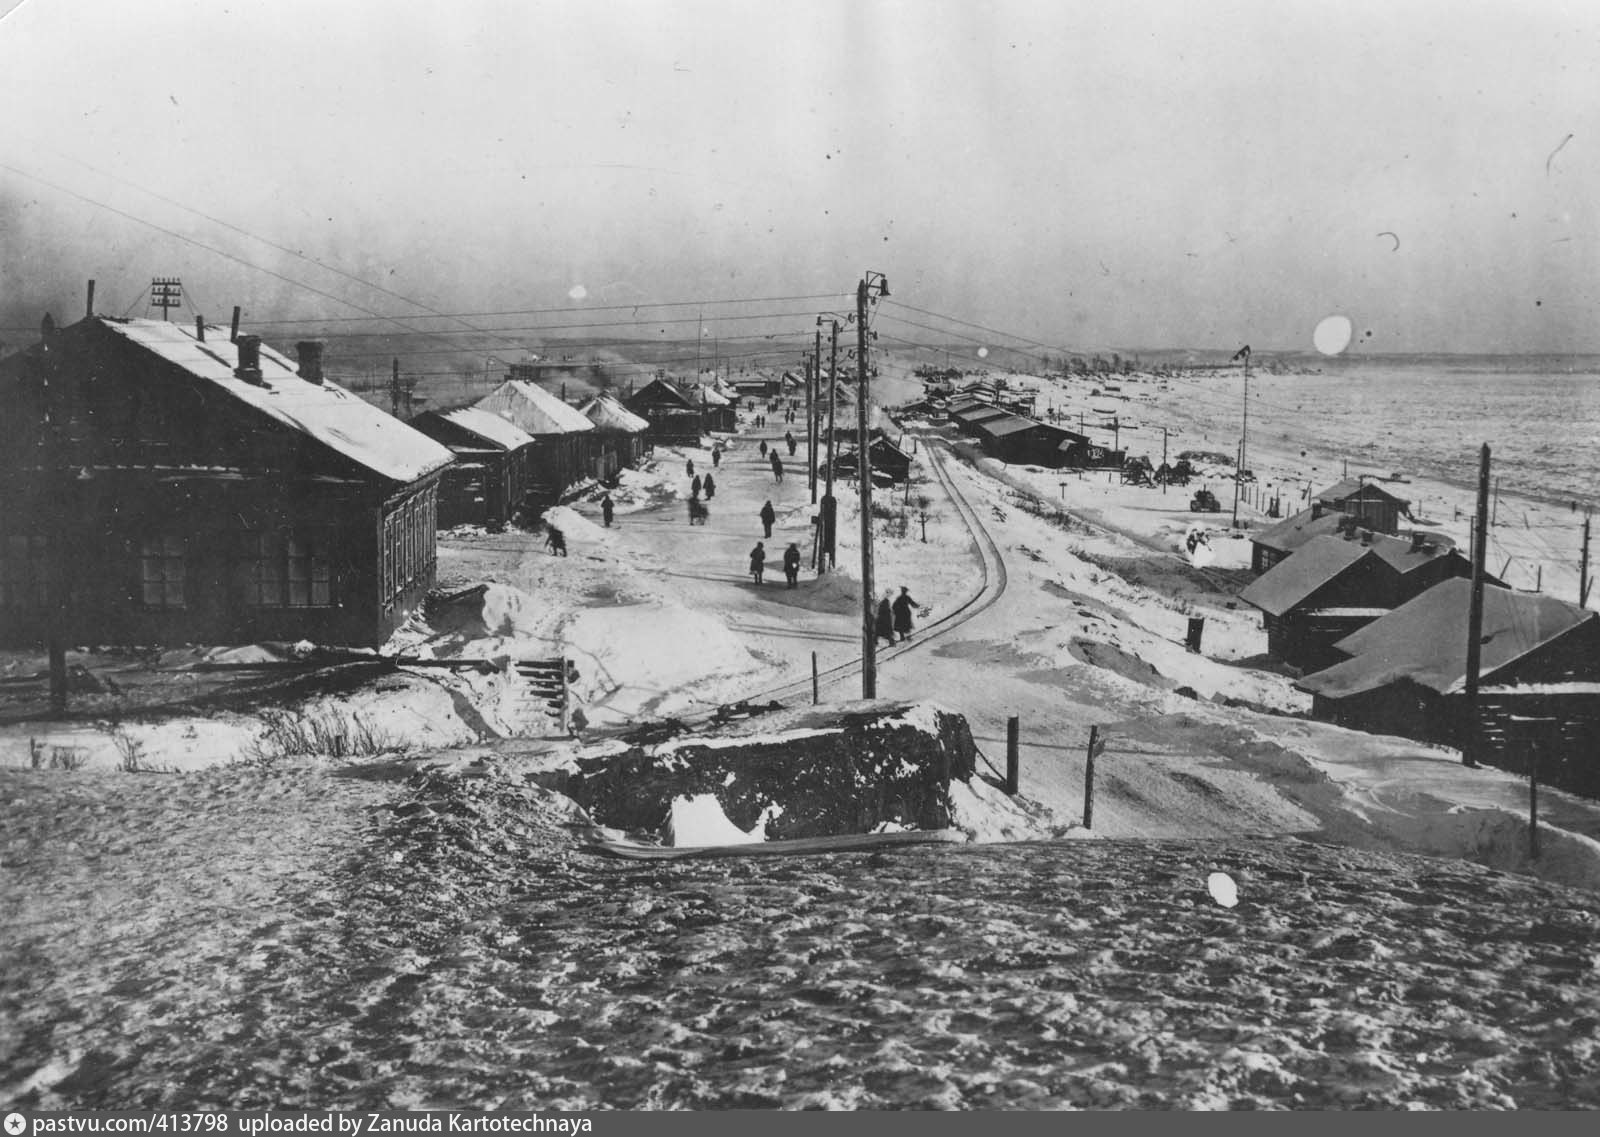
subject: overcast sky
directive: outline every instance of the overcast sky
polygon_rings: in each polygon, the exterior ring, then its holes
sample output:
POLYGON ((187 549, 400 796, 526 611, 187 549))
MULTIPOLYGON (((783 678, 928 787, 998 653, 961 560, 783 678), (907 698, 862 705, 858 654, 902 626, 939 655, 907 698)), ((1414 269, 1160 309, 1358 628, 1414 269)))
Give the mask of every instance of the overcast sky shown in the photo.
POLYGON ((253 320, 420 310, 278 249, 277 245, 450 312, 775 296, 839 292, 838 308, 866 269, 887 274, 896 301, 1055 344, 1082 349, 1176 346, 1306 349, 1322 316, 1348 314, 1366 351, 1600 351, 1600 4, 1550 0, 1141 2, 813 0, 807 3, 454 0, 427 5, 380 0, 23 0, 0 19, 0 65, 8 95, 0 130, 0 278, 5 326, 82 315, 84 280, 96 277, 100 312, 142 314, 150 276, 181 275, 195 304, 220 322, 237 302, 253 320))

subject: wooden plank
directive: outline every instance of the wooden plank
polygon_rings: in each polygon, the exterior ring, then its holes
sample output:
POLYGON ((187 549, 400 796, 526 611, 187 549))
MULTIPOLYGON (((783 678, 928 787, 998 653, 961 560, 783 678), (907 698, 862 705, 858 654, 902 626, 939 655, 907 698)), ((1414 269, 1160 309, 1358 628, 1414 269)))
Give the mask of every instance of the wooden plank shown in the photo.
POLYGON ((854 834, 769 841, 740 845, 669 847, 644 845, 595 837, 588 846, 593 850, 628 859, 643 860, 671 860, 718 857, 798 855, 864 851, 907 845, 968 843, 968 836, 959 829, 870 834, 854 834))

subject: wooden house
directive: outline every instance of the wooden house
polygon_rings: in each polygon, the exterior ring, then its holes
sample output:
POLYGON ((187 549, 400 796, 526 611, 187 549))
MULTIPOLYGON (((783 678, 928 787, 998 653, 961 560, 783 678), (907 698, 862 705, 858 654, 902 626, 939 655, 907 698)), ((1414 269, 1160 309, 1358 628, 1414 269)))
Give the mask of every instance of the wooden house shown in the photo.
POLYGON ((1315 495, 1312 503, 1355 517, 1361 527, 1381 533, 1394 534, 1398 532, 1400 516, 1408 514, 1410 501, 1397 497, 1373 482, 1356 479, 1346 479, 1315 495))
POLYGON ((1535 744, 1543 747, 1541 778, 1580 792, 1600 791, 1600 752, 1594 745, 1595 730, 1600 727, 1600 614, 1543 594, 1517 592, 1495 585, 1485 585, 1479 675, 1479 709, 1475 732, 1468 720, 1465 687, 1471 581, 1456 578, 1440 584, 1335 644, 1342 660, 1297 682, 1296 687, 1313 695, 1313 717, 1349 727, 1459 747, 1470 746, 1477 760, 1526 773, 1535 744))
POLYGON ((473 405, 514 425, 534 440, 524 498, 535 507, 556 504, 576 484, 594 476, 595 426, 589 419, 555 395, 525 380, 510 379, 473 405))
POLYGON ((612 483, 622 467, 636 468, 649 450, 649 421, 627 410, 620 402, 608 395, 598 395, 578 408, 595 426, 597 434, 596 445, 598 450, 596 478, 604 483, 612 483))
POLYGON ((711 387, 702 385, 698 389, 698 395, 702 416, 702 433, 734 433, 737 429, 737 419, 735 409, 729 399, 711 387))
POLYGON ((1019 415, 1003 414, 996 417, 969 419, 986 453, 1004 462, 1057 467, 1063 463, 1060 447, 1069 438, 1070 432, 1019 415))
POLYGON ((1265 573, 1315 537, 1335 535, 1343 529, 1345 515, 1325 509, 1319 502, 1309 509, 1299 512, 1252 536, 1252 570, 1258 575, 1265 573))
POLYGON ((499 526, 509 521, 532 480, 535 439, 510 422, 479 407, 466 407, 448 411, 430 411, 414 417, 409 425, 450 449, 456 460, 443 471, 438 492, 437 525, 444 530, 459 525, 499 526))
POLYGON ((979 426, 984 422, 1015 417, 1011 413, 991 404, 975 404, 951 411, 950 420, 964 434, 977 435, 979 426))
POLYGON ((702 432, 703 420, 701 408, 676 386, 664 379, 656 379, 629 397, 625 404, 626 409, 649 422, 649 435, 653 444, 698 446, 702 432))
POLYGON ((319 644, 380 645, 419 604, 434 583, 437 486, 451 451, 323 377, 320 343, 300 343, 298 365, 246 334, 231 342, 227 328, 92 316, 59 330, 49 327, 42 342, 6 362, 0 380, 6 410, 0 424, 0 639, 7 645, 227 643, 308 640, 319 644))
MULTIPOLYGON (((869 444, 869 454, 874 482, 903 484, 909 480, 913 457, 893 442, 880 429, 874 429, 869 444)), ((857 451, 855 434, 847 436, 841 431, 839 436, 850 448, 840 452, 835 460, 835 476, 854 478, 856 474, 857 451)))
POLYGON ((1354 518, 1345 518, 1344 532, 1314 537, 1258 578, 1240 594, 1240 600, 1262 610, 1270 654, 1306 671, 1316 670, 1337 661, 1334 643, 1448 578, 1470 576, 1471 564, 1451 547, 1387 537, 1354 527, 1354 518))
POLYGON ((1085 435, 1063 430, 1064 438, 1057 446, 1058 460, 1054 465, 1074 469, 1120 469, 1125 465, 1126 451, 1098 444, 1085 435))

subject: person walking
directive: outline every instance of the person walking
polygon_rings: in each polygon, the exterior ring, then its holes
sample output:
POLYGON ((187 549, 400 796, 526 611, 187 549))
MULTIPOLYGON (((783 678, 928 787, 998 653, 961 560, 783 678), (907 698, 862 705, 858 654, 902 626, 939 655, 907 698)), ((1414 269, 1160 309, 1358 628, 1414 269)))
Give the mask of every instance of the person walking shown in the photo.
POLYGON ((716 486, 712 475, 709 471, 704 477, 703 482, 703 487, 706 499, 709 501, 714 495, 716 486))
POLYGON ((686 462, 686 476, 693 477, 695 472, 694 469, 694 464, 692 459, 688 459, 686 462))
POLYGON ((603 496, 601 503, 601 508, 604 526, 608 528, 612 526, 614 514, 614 504, 608 493, 603 496))
POLYGON ((894 632, 892 607, 889 595, 885 594, 878 607, 876 615, 874 642, 879 638, 883 638, 890 644, 894 644, 894 632))
POLYGON ((720 460, 722 452, 722 448, 720 443, 713 447, 712 458, 714 468, 720 468, 720 460))
POLYGON ((795 455, 797 444, 791 432, 786 431, 785 440, 789 454, 792 458, 795 455))
POLYGON ((564 533, 558 528, 552 524, 547 526, 547 546, 551 555, 568 556, 564 533))
POLYGON ((780 458, 775 449, 771 456, 771 466, 775 481, 781 483, 783 479, 783 467, 780 458))
POLYGON ((702 479, 696 474, 691 483, 691 498, 697 500, 700 496, 702 488, 702 479))
POLYGON ((913 608, 918 607, 918 602, 909 596, 908 588, 902 585, 899 596, 894 600, 892 607, 894 630, 902 641, 909 639, 913 626, 912 614, 913 608))
POLYGON ((767 457, 768 453, 768 447, 766 442, 763 438, 760 443, 760 453, 763 458, 767 457))
POLYGON ((764 528, 764 534, 765 538, 771 538, 773 525, 775 524, 776 516, 771 502, 769 500, 764 503, 759 515, 764 528))
POLYGON ((801 563, 801 554, 797 543, 791 542, 783 555, 783 566, 789 589, 796 589, 801 563))
POLYGON ((755 584, 759 585, 763 583, 764 562, 766 556, 763 543, 758 541, 750 554, 750 571, 754 579, 755 584))

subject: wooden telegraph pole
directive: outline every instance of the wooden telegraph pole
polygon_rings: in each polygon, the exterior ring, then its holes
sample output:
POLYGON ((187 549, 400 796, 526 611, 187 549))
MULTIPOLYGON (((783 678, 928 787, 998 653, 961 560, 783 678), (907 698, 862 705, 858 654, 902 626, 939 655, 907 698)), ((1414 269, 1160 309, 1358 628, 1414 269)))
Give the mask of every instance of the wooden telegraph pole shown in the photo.
POLYGON ((815 409, 820 399, 821 365, 820 344, 820 326, 814 328, 813 385, 816 398, 808 399, 807 414, 807 429, 808 461, 811 504, 817 504, 818 464, 817 460, 818 444, 817 414, 815 409))
POLYGON ((858 442, 857 469, 859 485, 861 559, 861 579, 863 612, 862 698, 876 699, 875 620, 871 507, 871 485, 869 452, 867 310, 868 284, 864 277, 858 284, 857 295, 858 369, 858 442))
POLYGON ((1580 561, 1579 596, 1578 602, 1580 607, 1587 607, 1587 602, 1590 586, 1588 569, 1591 521, 1591 512, 1586 511, 1583 529, 1582 546, 1580 561))
POLYGON ((1469 767, 1477 767, 1476 754, 1479 739, 1478 722, 1478 697, 1484 593, 1484 570, 1486 553, 1489 493, 1490 447, 1486 442, 1481 448, 1479 484, 1474 532, 1470 603, 1468 621, 1468 636, 1464 685, 1465 705, 1464 735, 1462 748, 1463 764, 1469 767))

